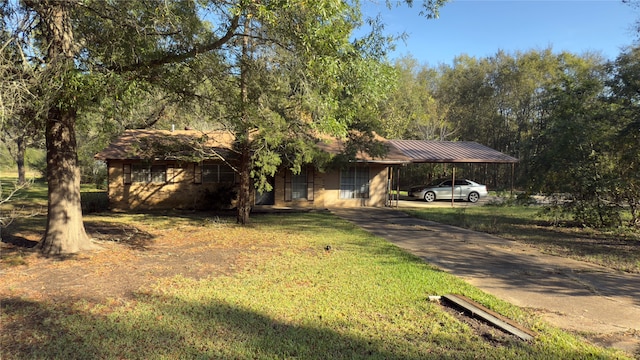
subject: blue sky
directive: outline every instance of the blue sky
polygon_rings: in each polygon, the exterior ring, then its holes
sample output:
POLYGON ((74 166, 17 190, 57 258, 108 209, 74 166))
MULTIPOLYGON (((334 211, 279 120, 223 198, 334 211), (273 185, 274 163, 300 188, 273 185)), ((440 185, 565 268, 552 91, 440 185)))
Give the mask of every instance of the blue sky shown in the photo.
POLYGON ((385 32, 389 34, 407 33, 409 37, 406 43, 399 41, 391 59, 411 54, 423 64, 435 66, 441 63, 451 64, 454 57, 463 53, 477 57, 485 57, 493 55, 500 49, 510 53, 551 47, 556 53, 565 50, 578 54, 588 51, 601 53, 605 58, 613 59, 619 54, 622 47, 631 45, 637 37, 631 27, 640 16, 640 12, 619 0, 455 0, 445 5, 440 11, 440 18, 428 20, 418 15, 421 0, 414 0, 414 8, 409 8, 405 6, 389 10, 384 7, 384 0, 363 1, 363 10, 366 15, 381 14, 386 25, 385 32))

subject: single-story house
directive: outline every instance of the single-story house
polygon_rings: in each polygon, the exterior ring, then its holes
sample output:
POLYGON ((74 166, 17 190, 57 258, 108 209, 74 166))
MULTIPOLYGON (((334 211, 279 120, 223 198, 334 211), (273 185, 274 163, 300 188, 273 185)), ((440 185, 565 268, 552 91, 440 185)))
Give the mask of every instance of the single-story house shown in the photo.
MULTIPOLYGON (((222 131, 204 133, 192 130, 128 130, 94 157, 106 162, 108 170, 108 195, 110 207, 116 210, 140 209, 207 208, 211 201, 217 201, 234 192, 238 182, 238 176, 234 170, 235 164, 230 160, 235 138, 232 134, 222 131)), ((389 145, 389 152, 380 160, 360 152, 348 165, 323 171, 317 169, 310 165, 304 167, 298 175, 283 167, 275 175, 271 182, 273 189, 269 194, 254 194, 253 202, 258 206, 309 208, 350 207, 370 206, 379 207, 388 205, 391 173, 391 166, 409 163, 410 159, 396 148, 389 145)), ((335 140, 318 144, 321 149, 331 154, 339 154, 345 146, 343 142, 335 140)))

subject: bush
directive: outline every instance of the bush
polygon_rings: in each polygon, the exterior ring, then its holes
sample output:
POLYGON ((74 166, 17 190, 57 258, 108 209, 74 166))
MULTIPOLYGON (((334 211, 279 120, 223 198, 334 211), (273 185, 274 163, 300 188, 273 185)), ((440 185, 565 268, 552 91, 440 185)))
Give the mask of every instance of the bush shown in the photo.
POLYGON ((536 205, 537 201, 532 197, 530 193, 527 192, 519 193, 514 197, 510 195, 505 197, 502 192, 498 192, 497 195, 500 200, 490 200, 486 205, 495 206, 525 206, 536 205))
POLYGON ((574 220, 586 227, 604 228, 607 227, 617 227, 622 225, 621 212, 622 208, 614 204, 608 203, 598 199, 594 200, 585 200, 575 201, 567 203, 567 211, 574 215, 574 220))
POLYGON ((213 190, 209 189, 205 189, 202 199, 203 200, 202 207, 203 210, 221 210, 230 209, 234 200, 236 199, 237 195, 237 191, 233 185, 222 185, 217 188, 213 190))
POLYGON ((82 192, 81 195, 81 205, 83 213, 93 213, 107 211, 109 207, 108 197, 106 192, 82 192))
POLYGON ((15 166, 15 163, 6 147, 3 143, 0 143, 0 168, 11 168, 15 166))

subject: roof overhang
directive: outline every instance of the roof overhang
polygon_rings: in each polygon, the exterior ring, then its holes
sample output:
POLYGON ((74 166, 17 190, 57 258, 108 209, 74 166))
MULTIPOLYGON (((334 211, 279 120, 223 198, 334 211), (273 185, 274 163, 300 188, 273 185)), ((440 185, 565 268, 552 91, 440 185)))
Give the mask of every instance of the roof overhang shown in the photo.
POLYGON ((138 160, 142 159, 165 160, 171 160, 174 156, 190 156, 199 149, 207 150, 200 156, 204 158, 218 158, 222 155, 228 153, 233 147, 235 136, 229 132, 224 130, 207 132, 192 130, 140 130, 127 130, 100 152, 93 157, 99 160, 138 160))
MULTIPOLYGON (((361 151, 349 162, 388 165, 405 165, 415 163, 518 163, 518 159, 475 142, 461 141, 390 140, 385 139, 374 133, 374 140, 387 145, 387 153, 381 156, 373 156, 361 151)), ((215 149, 220 153, 232 149, 235 139, 232 133, 220 131, 206 133, 197 131, 128 130, 106 148, 96 155, 96 159, 106 160, 113 159, 140 159, 139 150, 145 139, 170 140, 175 143, 184 143, 187 150, 195 140, 204 141, 200 145, 210 149, 215 149)), ((338 139, 325 140, 316 144, 319 148, 331 154, 339 154, 345 149, 345 141, 338 139)))
POLYGON ((403 154, 410 159, 410 163, 516 163, 520 161, 516 158, 475 142, 461 141, 435 141, 413 140, 389 140, 389 144, 397 149, 403 154))

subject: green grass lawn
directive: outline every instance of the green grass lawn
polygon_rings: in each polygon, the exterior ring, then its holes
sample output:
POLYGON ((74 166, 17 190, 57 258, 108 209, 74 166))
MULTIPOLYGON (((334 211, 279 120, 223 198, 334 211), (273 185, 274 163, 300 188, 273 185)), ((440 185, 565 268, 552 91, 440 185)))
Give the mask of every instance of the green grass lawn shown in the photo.
MULTIPOLYGON (((16 288, 1 286, 2 306, 0 313, 0 359, 412 359, 584 359, 627 358, 621 352, 596 347, 575 336, 549 326, 534 315, 489 295, 401 250, 383 239, 375 237, 328 213, 254 215, 251 226, 242 227, 225 218, 210 219, 200 214, 103 214, 85 216, 88 223, 109 223, 116 227, 140 228, 155 238, 181 239, 188 236, 205 244, 185 254, 183 267, 199 266, 189 260, 202 252, 217 252, 206 243, 217 243, 232 251, 235 243, 256 244, 237 250, 245 261, 229 274, 213 274, 198 280, 188 276, 159 276, 127 298, 92 297, 62 301, 48 298, 43 292, 17 293, 16 288), (498 336, 499 331, 481 334, 438 303, 428 301, 428 295, 463 294, 538 333, 532 343, 498 336)), ((179 250, 166 247, 131 249, 123 245, 120 254, 98 262, 100 254, 64 260, 44 260, 20 251, 20 261, 3 266, 0 276, 37 271, 37 265, 67 268, 82 267, 88 275, 94 267, 102 269, 136 267, 135 259, 159 257, 179 250)), ((526 209, 521 214, 511 209, 501 216, 491 211, 481 223, 492 229, 505 222, 521 225, 520 217, 529 217, 526 209)), ((22 193, 23 204, 46 202, 46 185, 36 182, 22 193)), ((44 223, 41 217, 18 220, 14 227, 44 232, 44 223)), ((462 218, 469 223, 474 216, 469 209, 465 213, 455 212, 445 216, 462 218)))
MULTIPOLYGON (((42 179, 36 178, 34 173, 28 173, 28 183, 13 196, 10 202, 7 202, 0 210, 5 211, 16 210, 24 213, 41 212, 46 210, 47 204, 47 183, 42 179)), ((108 206, 105 190, 97 189, 94 184, 81 184, 81 199, 84 212, 93 212, 106 210, 108 206)), ((0 193, 0 198, 4 198, 16 187, 17 177, 16 172, 5 171, 0 171, 0 182, 2 193, 0 193)))
MULTIPOLYGON (((429 265, 382 239, 371 235, 328 213, 253 216, 253 225, 243 228, 223 219, 208 227, 197 217, 177 217, 172 224, 171 216, 123 215, 118 221, 154 230, 159 237, 179 224, 179 232, 201 238, 199 231, 206 231, 212 242, 219 236, 232 241, 256 242, 255 252, 245 256, 256 257, 236 273, 197 280, 179 275, 156 279, 153 285, 139 290, 132 299, 89 299, 70 302, 49 301, 25 297, 4 297, 0 319, 4 328, 0 335, 1 359, 288 359, 292 358, 307 359, 548 359, 625 358, 621 353, 592 346, 578 338, 549 326, 531 314, 486 294, 462 281, 429 265), (491 341, 492 335, 480 335, 437 303, 428 301, 428 295, 463 294, 537 332, 538 336, 531 344, 517 340, 491 341)), ((81 266, 89 260, 71 260, 66 266, 81 266)))
POLYGON ((507 206, 488 205, 484 206, 459 208, 429 208, 405 210, 411 216, 497 235, 501 237, 528 243, 548 253, 594 263, 618 270, 635 273, 640 273, 640 235, 637 231, 627 228, 605 229, 595 229, 578 227, 567 222, 560 222, 558 226, 552 225, 557 221, 541 213, 541 206, 507 206))

